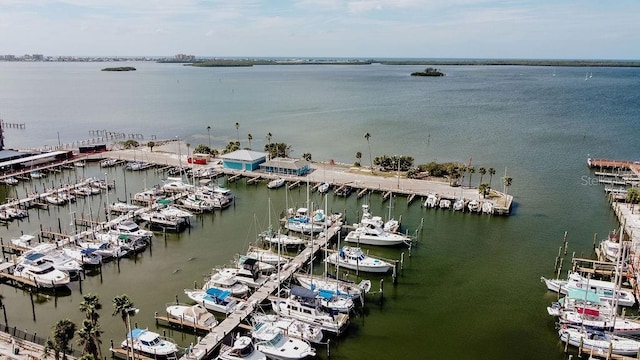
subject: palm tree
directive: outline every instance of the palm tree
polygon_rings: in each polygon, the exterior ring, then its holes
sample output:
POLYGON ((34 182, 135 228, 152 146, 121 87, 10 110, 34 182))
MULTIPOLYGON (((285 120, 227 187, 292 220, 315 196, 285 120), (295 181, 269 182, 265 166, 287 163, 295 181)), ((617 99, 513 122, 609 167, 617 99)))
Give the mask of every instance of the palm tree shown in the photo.
MULTIPOLYGON (((128 323, 129 315, 130 311, 135 308, 133 304, 129 297, 125 294, 113 297, 113 306, 114 310, 112 316, 120 314, 122 320, 125 328, 125 332, 128 337, 129 329, 128 323)), ((129 351, 130 345, 127 348, 127 358, 129 358, 129 351)))
POLYGON ((271 144, 272 134, 270 131, 266 136, 269 146, 271 144))
POLYGON ((480 175, 481 176, 480 181, 479 183, 482 184, 483 177, 487 172, 487 171, 484 167, 480 167, 478 170, 478 172, 480 175))
POLYGON ((487 193, 489 189, 489 185, 485 183, 480 183, 478 189, 480 194, 482 194, 484 200, 484 197, 485 199, 487 193))
POLYGON ((239 137, 239 126, 240 126, 238 122, 236 122, 235 125, 235 127, 237 131, 237 138, 238 142, 240 142, 239 137))
POLYGON ((505 196, 507 193, 508 188, 512 185, 512 180, 514 180, 510 177, 506 176, 504 177, 503 178, 503 184, 505 189, 504 190, 505 196))
POLYGON ((60 355, 62 352, 62 360, 66 359, 66 354, 71 352, 69 345, 75 334, 76 330, 76 325, 68 319, 59 320, 54 327, 52 332, 53 340, 49 338, 44 347, 44 354, 48 354, 52 349, 54 352, 54 356, 56 360, 60 360, 60 355))
POLYGON ((304 153, 302 156, 304 160, 309 161, 313 160, 312 159, 312 154, 310 153, 304 153))
POLYGON ((149 141, 147 144, 147 145, 150 149, 151 152, 153 152, 153 147, 156 145, 154 141, 149 141))
POLYGON ((82 347, 84 354, 88 354, 92 355, 94 359, 101 359, 99 352, 99 344, 94 341, 95 338, 99 336, 102 331, 92 321, 88 319, 84 319, 81 327, 77 333, 78 337, 77 341, 78 345, 82 347))
POLYGON ((356 152, 355 156, 357 160, 357 165, 360 166, 361 162, 362 153, 359 151, 357 152, 356 152))
POLYGON ((249 144, 249 150, 251 150, 251 142, 253 138, 251 134, 249 133, 247 136, 249 144))
POLYGON ((210 149, 211 147, 211 139, 210 134, 211 126, 207 126, 206 128, 208 133, 208 145, 210 149))
MULTIPOLYGON (((98 312, 102 307, 98 295, 90 293, 83 296, 83 300, 79 306, 80 311, 86 313, 86 319, 90 321, 92 331, 86 333, 89 337, 88 341, 93 343, 93 347, 97 348, 98 352, 92 355, 97 359, 102 359, 101 346, 100 348, 101 341, 100 337, 102 333, 98 321, 100 316, 98 312)), ((85 328, 84 323, 82 328, 85 328)))
POLYGON ((495 175, 496 171, 494 168, 490 167, 488 170, 488 172, 490 176, 490 178, 489 187, 492 188, 492 176, 495 175))
POLYGON ((471 186, 471 182, 472 174, 475 173, 475 168, 473 166, 469 166, 467 167, 467 171, 469 174, 469 189, 471 186))
POLYGON ((370 169, 373 174, 373 162, 371 154, 370 142, 370 138, 371 136, 369 132, 367 132, 364 134, 364 138, 366 139, 368 145, 370 161, 370 169))

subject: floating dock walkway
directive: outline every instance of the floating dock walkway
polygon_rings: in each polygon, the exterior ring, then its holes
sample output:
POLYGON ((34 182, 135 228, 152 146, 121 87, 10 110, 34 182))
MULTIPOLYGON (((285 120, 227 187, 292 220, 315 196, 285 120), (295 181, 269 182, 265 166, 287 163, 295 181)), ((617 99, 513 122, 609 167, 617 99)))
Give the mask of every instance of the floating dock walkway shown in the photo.
POLYGON ((273 277, 262 286, 255 291, 247 300, 247 306, 240 310, 235 311, 203 337, 199 343, 194 346, 188 355, 181 357, 181 360, 201 359, 207 359, 212 358, 214 353, 220 346, 224 338, 235 330, 244 321, 251 315, 258 305, 265 301, 278 287, 282 283, 287 280, 299 269, 319 250, 323 248, 327 242, 339 232, 342 225, 342 222, 338 222, 328 229, 326 236, 321 236, 313 241, 313 247, 308 246, 290 262, 286 268, 280 271, 279 277, 273 277))

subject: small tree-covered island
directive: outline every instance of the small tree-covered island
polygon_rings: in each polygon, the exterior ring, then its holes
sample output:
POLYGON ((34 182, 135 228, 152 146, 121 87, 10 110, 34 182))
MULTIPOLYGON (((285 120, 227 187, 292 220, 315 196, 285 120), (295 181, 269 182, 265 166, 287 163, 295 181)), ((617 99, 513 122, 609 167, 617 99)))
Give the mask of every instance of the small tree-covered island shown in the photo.
POLYGON ((136 68, 126 66, 128 67, 110 67, 104 68, 100 71, 135 71, 136 69, 136 68))
POLYGON ((446 75, 438 70, 439 69, 429 67, 422 72, 415 72, 411 73, 411 76, 443 76, 446 75))

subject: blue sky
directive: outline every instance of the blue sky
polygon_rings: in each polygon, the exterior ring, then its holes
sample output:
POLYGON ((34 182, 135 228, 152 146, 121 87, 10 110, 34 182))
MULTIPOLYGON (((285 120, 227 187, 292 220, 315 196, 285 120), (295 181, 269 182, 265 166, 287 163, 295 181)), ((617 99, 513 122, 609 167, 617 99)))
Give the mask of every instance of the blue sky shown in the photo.
POLYGON ((0 54, 29 54, 93 56, 104 55, 137 56, 168 56, 183 53, 199 56, 219 56, 343 57, 458 58, 608 59, 640 60, 640 0, 602 0, 509 0, 503 1, 479 0, 149 0, 0 0, 0 54))

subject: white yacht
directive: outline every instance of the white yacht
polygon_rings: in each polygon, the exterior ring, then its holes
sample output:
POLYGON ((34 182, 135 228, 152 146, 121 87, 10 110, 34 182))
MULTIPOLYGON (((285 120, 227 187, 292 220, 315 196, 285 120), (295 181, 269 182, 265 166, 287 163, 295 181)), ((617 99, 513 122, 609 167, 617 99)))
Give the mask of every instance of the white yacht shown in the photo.
POLYGON ((230 291, 213 287, 212 287, 205 290, 196 289, 192 290, 185 289, 184 292, 190 299, 206 308, 206 309, 218 312, 224 314, 228 314, 232 313, 236 310, 240 309, 245 306, 245 302, 232 297, 230 291))
POLYGON ((311 343, 321 343, 323 339, 322 329, 317 325, 306 323, 296 319, 281 316, 273 314, 255 314, 252 318, 253 322, 258 323, 256 322, 270 323, 286 332, 289 336, 308 341, 311 343))
POLYGON ((478 212, 480 209, 480 205, 478 201, 476 200, 471 200, 467 205, 469 212, 478 212))
POLYGON ((282 187, 285 183, 285 179, 283 178, 278 178, 268 182, 267 187, 270 189, 276 189, 282 187))
POLYGON ((434 194, 428 194, 423 206, 427 208, 435 208, 438 204, 438 199, 436 195, 434 194))
POLYGON ((586 278, 575 272, 569 272, 567 280, 557 279, 547 279, 541 276, 541 281, 545 282, 548 290, 561 293, 566 295, 570 289, 579 289, 592 291, 598 295, 602 299, 613 303, 614 299, 621 306, 631 307, 637 302, 632 290, 621 288, 612 282, 590 279, 586 278))
POLYGON ((205 291, 209 289, 214 287, 223 289, 231 292, 231 295, 235 297, 244 297, 249 291, 249 286, 245 284, 238 281, 234 273, 215 271, 205 283, 202 288, 205 291))
POLYGON ((311 292, 308 296, 302 299, 301 297, 292 295, 287 298, 272 297, 271 300, 272 309, 279 315, 299 320, 306 323, 318 326, 323 330, 329 332, 339 335, 346 329, 349 323, 349 315, 342 313, 332 314, 322 309, 317 302, 315 293, 311 292))
POLYGON ((131 349, 138 354, 156 359, 176 359, 179 352, 178 346, 175 342, 147 329, 134 328, 127 334, 126 339, 122 341, 121 346, 124 349, 131 349))
POLYGON ((286 360, 294 360, 303 359, 309 357, 315 357, 316 353, 315 350, 307 341, 286 335, 283 330, 270 323, 265 323, 259 322, 254 325, 252 331, 252 336, 256 343, 257 350, 265 354, 269 359, 286 360))
POLYGON ((384 246, 395 246, 405 244, 410 244, 411 238, 405 235, 391 231, 392 228, 400 226, 395 220, 390 220, 385 223, 380 216, 372 216, 369 211, 369 207, 366 204, 362 206, 363 214, 359 223, 354 224, 355 230, 350 231, 345 238, 345 241, 360 244, 384 246))
POLYGON ((349 297, 353 299, 360 298, 365 294, 368 293, 371 287, 371 280, 363 280, 357 284, 353 282, 325 277, 317 276, 312 276, 308 274, 296 273, 295 272, 294 277, 302 287, 312 290, 330 290, 341 296, 349 297))
POLYGON ((95 251, 98 249, 92 248, 84 248, 77 246, 68 246, 63 248, 63 251, 70 257, 75 260, 79 263, 84 267, 90 267, 99 266, 102 262, 102 256, 95 251))
POLYGON ((325 258, 325 262, 344 268, 365 272, 386 273, 394 266, 390 263, 367 255, 358 247, 353 247, 345 246, 339 251, 331 254, 325 258))
POLYGON ((23 255, 24 256, 31 254, 40 253, 44 255, 44 259, 52 263, 55 269, 59 270, 67 274, 72 278, 78 276, 82 270, 82 266, 80 263, 64 252, 64 250, 56 247, 56 245, 49 243, 43 243, 34 247, 23 255))
POLYGON ((16 265, 13 271, 13 275, 33 282, 38 286, 49 288, 62 287, 68 285, 70 281, 69 275, 55 268, 52 263, 44 258, 44 254, 40 253, 32 253, 24 256, 16 265))

